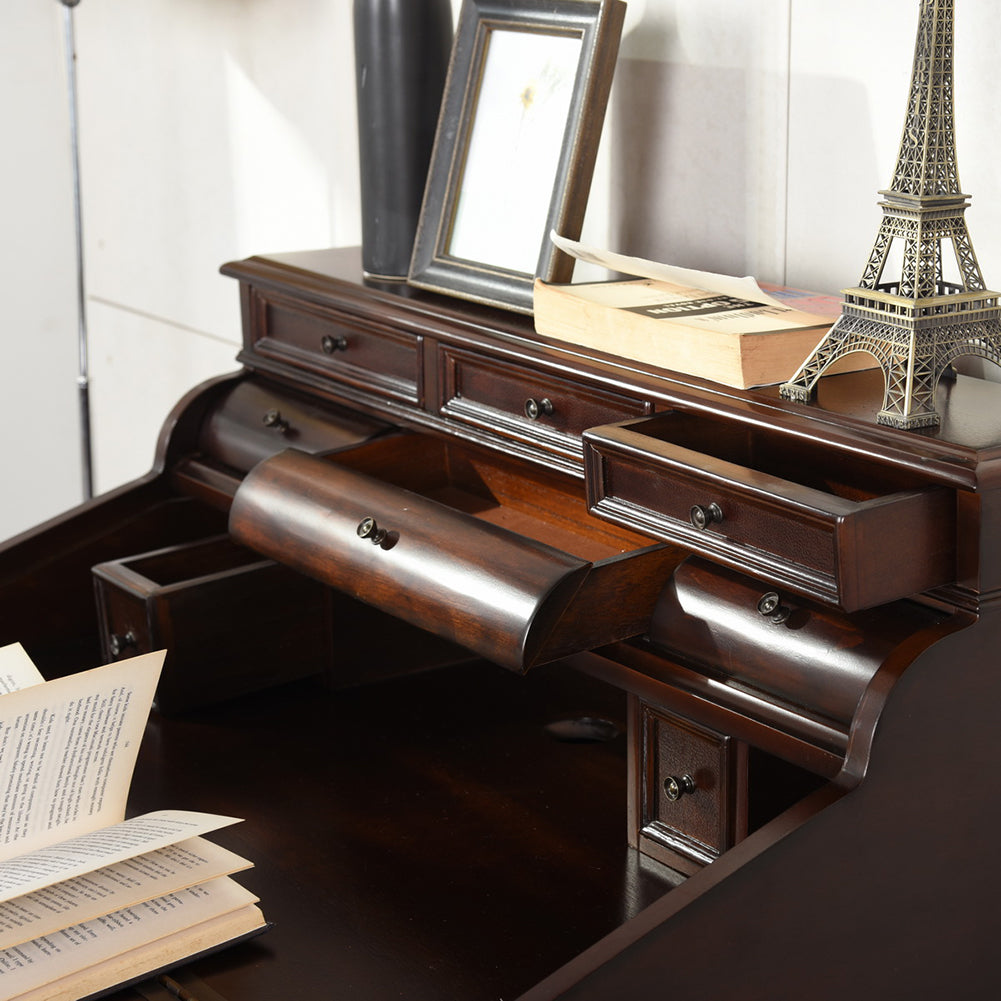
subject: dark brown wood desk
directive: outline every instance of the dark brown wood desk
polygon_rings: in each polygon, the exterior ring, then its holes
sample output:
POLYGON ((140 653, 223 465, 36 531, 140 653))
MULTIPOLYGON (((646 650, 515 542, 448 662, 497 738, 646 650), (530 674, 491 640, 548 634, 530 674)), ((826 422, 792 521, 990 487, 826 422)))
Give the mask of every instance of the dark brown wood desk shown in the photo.
POLYGON ((940 386, 941 430, 914 434, 877 426, 878 372, 824 379, 815 407, 781 401, 775 388, 743 392, 546 342, 523 317, 399 287, 362 284, 356 251, 321 251, 239 261, 223 269, 240 283, 245 334, 239 372, 194 389, 166 423, 151 474, 0 547, 0 642, 20 640, 49 675, 165 644, 170 650, 130 809, 195 808, 247 817, 218 838, 258 863, 246 877, 276 928, 255 941, 191 965, 192 975, 228 1001, 291 997, 600 999, 666 994, 678 999, 983 998, 994 988, 994 911, 1001 887, 995 747, 1001 579, 1001 386, 961 376, 940 386))
POLYGON ((310 681, 179 718, 153 719, 134 788, 133 805, 138 811, 169 801, 249 819, 213 838, 259 863, 239 880, 259 894, 273 929, 255 941, 195 964, 192 971, 230 1001, 263 1001, 285 997, 406 998, 513 998, 668 890, 679 878, 627 848, 623 835, 626 767, 624 697, 604 684, 544 668, 523 679, 486 662, 473 663, 335 694, 310 681), (618 722, 619 736, 598 742, 566 742, 545 727, 584 714, 618 722))

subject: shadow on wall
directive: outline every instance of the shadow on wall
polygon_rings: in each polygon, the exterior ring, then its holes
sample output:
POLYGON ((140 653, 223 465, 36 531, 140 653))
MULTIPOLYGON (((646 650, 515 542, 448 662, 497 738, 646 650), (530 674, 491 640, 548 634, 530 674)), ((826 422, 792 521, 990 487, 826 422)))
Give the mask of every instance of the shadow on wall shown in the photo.
POLYGON ((617 65, 614 104, 610 207, 610 230, 615 247, 629 254, 688 267, 738 274, 745 266, 749 174, 746 168, 745 75, 741 70, 625 58, 617 65))
POLYGON ((786 57, 774 52, 774 64, 763 53, 731 46, 728 66, 687 60, 670 17, 646 16, 624 40, 617 67, 610 119, 609 241, 615 250, 676 264, 732 274, 754 274, 759 278, 834 293, 859 280, 879 224, 878 192, 890 179, 899 131, 888 141, 893 151, 879 164, 876 152, 888 143, 875 134, 870 94, 859 80, 793 73, 786 57))

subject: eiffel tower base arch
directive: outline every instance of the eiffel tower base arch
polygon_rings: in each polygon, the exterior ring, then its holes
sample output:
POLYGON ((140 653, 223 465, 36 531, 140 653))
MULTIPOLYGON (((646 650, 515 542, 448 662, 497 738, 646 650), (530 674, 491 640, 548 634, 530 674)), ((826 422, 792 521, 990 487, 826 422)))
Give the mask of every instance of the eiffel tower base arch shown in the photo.
POLYGON ((995 304, 989 315, 974 322, 943 322, 938 316, 932 324, 894 324, 846 310, 789 382, 780 385, 780 397, 808 404, 814 397, 817 383, 824 371, 843 357, 861 351, 874 357, 884 376, 885 386, 883 404, 876 416, 877 423, 906 430, 937 426, 941 420, 935 408, 935 393, 939 381, 958 357, 971 354, 1001 365, 1001 321, 995 304))

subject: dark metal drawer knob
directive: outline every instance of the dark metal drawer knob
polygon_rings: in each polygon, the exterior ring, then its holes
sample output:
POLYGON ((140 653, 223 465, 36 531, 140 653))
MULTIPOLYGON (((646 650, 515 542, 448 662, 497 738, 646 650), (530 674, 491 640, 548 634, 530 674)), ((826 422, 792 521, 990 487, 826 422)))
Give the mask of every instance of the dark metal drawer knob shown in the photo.
POLYGON ((541 416, 548 416, 553 414, 554 410, 553 403, 547 398, 537 400, 532 397, 525 401, 524 410, 526 416, 533 420, 537 419, 541 416))
POLYGON ((137 641, 134 633, 130 630, 123 634, 112 634, 109 638, 109 648, 112 656, 117 657, 121 655, 126 649, 136 646, 137 641))
POLYGON ((781 603, 781 598, 777 592, 772 591, 762 595, 757 602, 757 612, 777 625, 786 621, 791 613, 791 609, 781 603))
POLYGON ((357 528, 357 535, 363 539, 367 539, 377 546, 385 541, 388 534, 387 530, 379 527, 373 517, 365 517, 359 524, 357 528))
POLYGON ((665 793, 668 799, 673 802, 679 800, 683 795, 693 793, 697 787, 694 778, 690 775, 686 774, 680 777, 669 776, 665 779, 663 784, 665 793))
POLYGON ((284 419, 278 409, 270 409, 263 415, 262 420, 264 426, 272 429, 280 433, 284 433, 289 429, 289 425, 288 421, 284 419))
POLYGON ((690 520, 693 526, 699 530, 705 530, 710 524, 722 522, 724 516, 722 511, 718 504, 714 502, 706 506, 700 505, 694 505, 690 510, 690 520))
POLYGON ((347 338, 343 336, 324 335, 321 340, 321 346, 324 353, 330 355, 340 351, 346 351, 348 346, 347 338))

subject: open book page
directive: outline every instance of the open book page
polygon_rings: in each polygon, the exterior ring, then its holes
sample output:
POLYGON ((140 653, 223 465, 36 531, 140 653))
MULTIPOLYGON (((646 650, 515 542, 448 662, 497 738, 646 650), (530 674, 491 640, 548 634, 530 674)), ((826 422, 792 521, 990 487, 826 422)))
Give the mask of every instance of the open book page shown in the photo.
POLYGON ((6 859, 122 820, 126 801, 137 754, 163 663, 164 651, 159 651, 0 695, 0 859, 6 859))
POLYGON ((44 683, 44 679, 20 643, 15 643, 0 647, 0 695, 15 691, 35 685, 44 683))
POLYGON ((637 277, 661 281, 680 286, 770 305, 782 309, 792 308, 764 291, 753 277, 735 277, 654 262, 591 247, 579 242, 561 236, 553 231, 550 237, 555 246, 576 259, 616 272, 637 277))
POLYGON ((181 963, 189 958, 267 928, 262 912, 255 905, 249 905, 235 911, 212 918, 120 955, 110 958, 17 997, 14 1001, 78 1001, 83 997, 103 996, 111 988, 145 979, 158 971, 181 963))
POLYGON ((100 916, 216 878, 249 868, 253 864, 242 857, 200 837, 196 837, 78 876, 0 904, 0 951, 100 916))
POLYGON ((0 863, 0 901, 5 901, 59 882, 117 862, 240 822, 238 818, 183 811, 159 811, 128 820, 0 863))
MULTIPOLYGON (((72 978, 71 992, 64 997, 78 998, 125 979, 132 971, 115 969, 112 981, 92 987, 79 973, 119 955, 148 945, 203 922, 250 907, 258 898, 225 876, 175 893, 165 895, 59 931, 0 952, 0 997, 7 999, 21 998, 22 994, 51 1001, 57 996, 51 985, 65 978, 72 978)), ((154 962, 151 966, 133 971, 138 974, 158 967, 162 963, 154 962)), ((252 920, 258 921, 259 912, 252 908, 252 920)), ((183 958, 190 950, 165 960, 183 958)))

